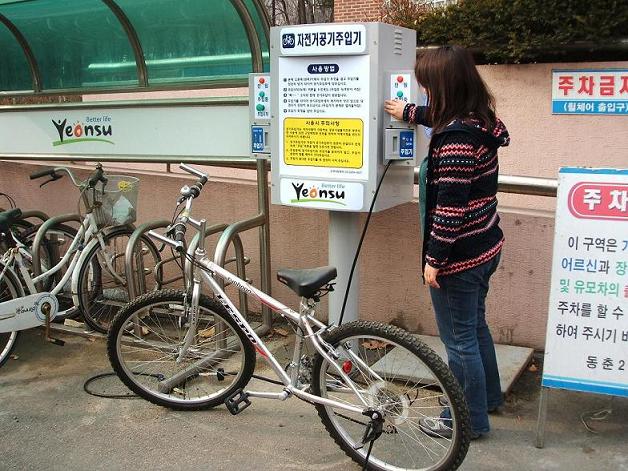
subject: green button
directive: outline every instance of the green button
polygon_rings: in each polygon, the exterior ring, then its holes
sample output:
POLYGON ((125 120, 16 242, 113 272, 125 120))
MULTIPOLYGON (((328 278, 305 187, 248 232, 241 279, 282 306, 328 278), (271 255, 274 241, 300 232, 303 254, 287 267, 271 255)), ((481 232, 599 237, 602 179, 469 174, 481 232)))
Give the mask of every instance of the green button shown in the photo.
POLYGON ((260 112, 265 110, 265 106, 262 104, 258 104, 256 107, 257 111, 261 111, 260 112))
POLYGON ((403 91, 399 90, 397 93, 397 95, 399 98, 403 97, 404 93, 403 95, 403 91))
POLYGON ((259 94, 259 96, 263 98, 264 96, 265 98, 265 92, 261 91, 259 94))

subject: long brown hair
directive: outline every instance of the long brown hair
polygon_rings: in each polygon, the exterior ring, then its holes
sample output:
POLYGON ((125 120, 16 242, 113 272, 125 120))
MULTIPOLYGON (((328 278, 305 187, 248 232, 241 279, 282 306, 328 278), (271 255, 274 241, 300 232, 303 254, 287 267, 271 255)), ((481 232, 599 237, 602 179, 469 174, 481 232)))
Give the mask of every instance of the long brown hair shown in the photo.
POLYGON ((495 102, 493 97, 478 72, 471 54, 465 48, 458 46, 445 46, 426 50, 418 56, 415 68, 415 73, 418 83, 426 89, 429 103, 427 117, 435 132, 439 132, 455 119, 463 119, 474 118, 480 120, 483 125, 491 130, 495 123, 495 102))

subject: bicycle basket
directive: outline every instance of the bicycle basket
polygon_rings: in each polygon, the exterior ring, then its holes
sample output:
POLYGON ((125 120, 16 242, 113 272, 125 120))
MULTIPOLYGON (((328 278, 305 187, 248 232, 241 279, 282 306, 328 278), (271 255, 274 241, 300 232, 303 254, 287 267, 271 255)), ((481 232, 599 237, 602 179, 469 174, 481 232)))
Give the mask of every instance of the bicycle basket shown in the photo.
POLYGON ((107 175, 107 185, 103 187, 102 183, 98 184, 95 189, 91 189, 87 190, 87 196, 88 202, 91 207, 98 227, 101 228, 112 226, 130 224, 136 221, 136 211, 139 187, 139 179, 131 176, 115 175, 107 175))

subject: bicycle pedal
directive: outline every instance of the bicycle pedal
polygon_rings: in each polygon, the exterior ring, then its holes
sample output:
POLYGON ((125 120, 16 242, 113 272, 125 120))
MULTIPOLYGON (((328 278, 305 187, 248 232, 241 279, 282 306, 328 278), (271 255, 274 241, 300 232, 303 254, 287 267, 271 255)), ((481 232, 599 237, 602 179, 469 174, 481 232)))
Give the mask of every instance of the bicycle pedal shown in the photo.
POLYGON ((50 337, 46 339, 50 342, 58 346, 64 346, 66 342, 60 339, 50 337))
POLYGON ((251 401, 249 399, 249 394, 245 392, 241 389, 238 389, 232 394, 228 397, 224 401, 227 408, 232 415, 236 415, 238 414, 251 405, 251 401))

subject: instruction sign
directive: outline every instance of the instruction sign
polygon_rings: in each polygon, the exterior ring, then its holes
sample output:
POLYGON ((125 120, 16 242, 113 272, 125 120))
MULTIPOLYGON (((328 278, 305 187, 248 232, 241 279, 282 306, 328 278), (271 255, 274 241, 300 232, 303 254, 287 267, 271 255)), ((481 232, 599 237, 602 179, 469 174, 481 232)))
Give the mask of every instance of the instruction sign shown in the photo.
POLYGON ((337 178, 341 175, 346 180, 364 180, 368 178, 368 167, 367 162, 368 142, 365 138, 365 125, 368 121, 368 104, 365 99, 369 92, 369 65, 368 56, 357 56, 313 57, 279 57, 279 137, 281 174, 304 177, 337 178))
POLYGON ((321 167, 351 168, 358 169, 363 166, 363 138, 364 126, 361 119, 342 118, 338 119, 286 118, 284 122, 284 160, 286 164, 321 167))
POLYGON ((557 201, 555 233, 543 379, 543 386, 628 397, 628 170, 569 168, 561 168, 559 175, 559 188, 557 201))

